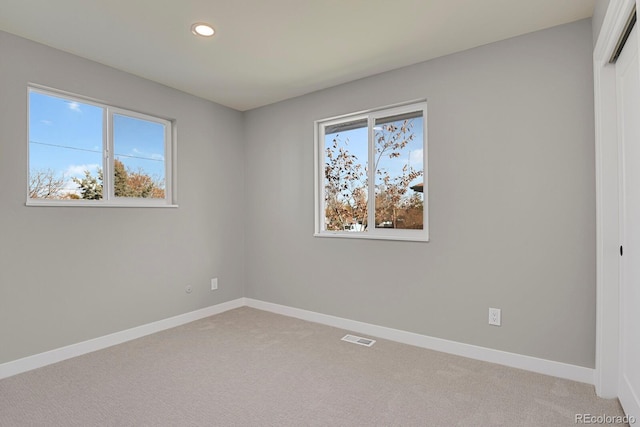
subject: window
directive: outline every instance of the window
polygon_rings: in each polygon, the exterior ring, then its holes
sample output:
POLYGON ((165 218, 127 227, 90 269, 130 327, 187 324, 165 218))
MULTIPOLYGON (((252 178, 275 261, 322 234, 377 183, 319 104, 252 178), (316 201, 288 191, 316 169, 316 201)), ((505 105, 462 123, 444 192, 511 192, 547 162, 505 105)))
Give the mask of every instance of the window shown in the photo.
POLYGON ((78 97, 30 86, 28 93, 29 99, 28 188, 27 205, 135 206, 170 206, 173 202, 172 179, 173 135, 171 121, 110 106, 78 97))
POLYGON ((426 110, 426 101, 407 105, 316 121, 316 236, 428 241, 426 110))

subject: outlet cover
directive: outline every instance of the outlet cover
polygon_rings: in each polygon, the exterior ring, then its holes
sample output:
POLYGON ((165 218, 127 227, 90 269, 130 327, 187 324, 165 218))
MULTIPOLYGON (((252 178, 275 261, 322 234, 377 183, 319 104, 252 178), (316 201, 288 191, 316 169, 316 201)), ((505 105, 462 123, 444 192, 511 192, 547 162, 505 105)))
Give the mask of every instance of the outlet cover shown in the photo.
POLYGON ((501 310, 497 308, 489 308, 489 325, 500 326, 501 324, 501 310))
POLYGON ((218 288, 218 278, 212 278, 211 281, 211 290, 217 290, 218 288))

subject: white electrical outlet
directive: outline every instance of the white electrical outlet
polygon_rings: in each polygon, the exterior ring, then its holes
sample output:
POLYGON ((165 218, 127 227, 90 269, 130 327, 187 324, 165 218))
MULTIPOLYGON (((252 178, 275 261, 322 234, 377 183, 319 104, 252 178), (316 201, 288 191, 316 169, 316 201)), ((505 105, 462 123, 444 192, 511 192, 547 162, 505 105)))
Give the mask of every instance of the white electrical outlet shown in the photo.
POLYGON ((211 290, 217 290, 218 288, 218 278, 212 278, 211 281, 211 290))
POLYGON ((501 310, 497 308, 489 308, 489 325, 500 326, 501 324, 501 310))

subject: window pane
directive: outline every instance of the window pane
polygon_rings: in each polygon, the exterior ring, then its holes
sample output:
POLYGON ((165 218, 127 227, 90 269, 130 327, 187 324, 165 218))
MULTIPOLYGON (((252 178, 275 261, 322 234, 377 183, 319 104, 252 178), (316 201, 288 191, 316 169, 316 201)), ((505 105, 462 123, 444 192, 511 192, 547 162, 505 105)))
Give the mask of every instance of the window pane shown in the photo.
POLYGON ((119 197, 152 198, 165 199, 165 126, 160 123, 118 114, 113 114, 114 167, 114 196, 119 197))
POLYGON ((374 128, 375 160, 375 228, 413 229, 423 229, 423 206, 424 202, 423 185, 424 174, 423 153, 423 119, 422 110, 418 112, 377 119, 374 128))
POLYGON ((96 106, 31 91, 29 95, 29 199, 102 199, 103 109, 96 106))
POLYGON ((325 230, 336 231, 362 232, 367 230, 367 173, 368 143, 367 120, 363 119, 325 127, 324 156, 324 191, 325 213, 325 230))

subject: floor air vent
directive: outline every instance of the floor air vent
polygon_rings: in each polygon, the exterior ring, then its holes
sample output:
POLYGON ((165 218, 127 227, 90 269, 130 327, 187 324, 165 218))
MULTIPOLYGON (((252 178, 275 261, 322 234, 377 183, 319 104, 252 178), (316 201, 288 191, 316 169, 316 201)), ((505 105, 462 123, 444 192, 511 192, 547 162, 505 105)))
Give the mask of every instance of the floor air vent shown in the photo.
POLYGON ((356 336, 347 334, 349 335, 344 336, 341 340, 360 345, 370 347, 377 341, 370 339, 356 336))

